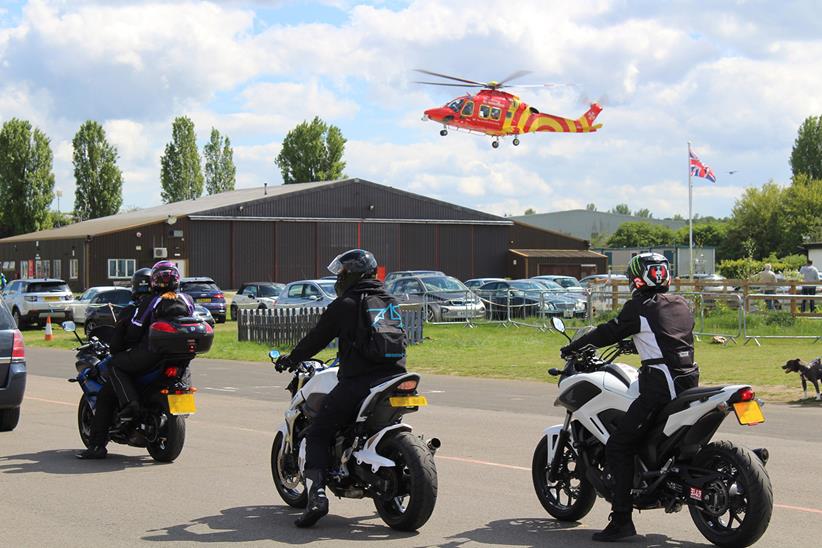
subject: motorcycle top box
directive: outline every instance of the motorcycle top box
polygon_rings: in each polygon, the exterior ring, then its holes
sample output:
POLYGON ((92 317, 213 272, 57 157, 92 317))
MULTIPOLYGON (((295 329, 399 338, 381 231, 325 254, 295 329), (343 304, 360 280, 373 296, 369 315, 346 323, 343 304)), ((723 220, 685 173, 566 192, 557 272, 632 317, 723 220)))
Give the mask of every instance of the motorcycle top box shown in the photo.
POLYGON ((206 322, 191 318, 180 318, 176 320, 155 321, 151 325, 149 331, 149 349, 153 352, 165 354, 197 354, 209 352, 213 342, 213 329, 206 322))

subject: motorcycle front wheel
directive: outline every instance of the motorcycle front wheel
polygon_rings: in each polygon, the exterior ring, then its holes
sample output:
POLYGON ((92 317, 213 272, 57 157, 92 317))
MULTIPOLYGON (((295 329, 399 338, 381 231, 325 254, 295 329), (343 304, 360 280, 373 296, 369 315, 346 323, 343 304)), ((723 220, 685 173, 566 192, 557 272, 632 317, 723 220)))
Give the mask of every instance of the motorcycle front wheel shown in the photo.
POLYGON ((395 462, 396 467, 388 470, 393 471, 396 484, 395 496, 389 500, 374 499, 375 506, 382 520, 391 528, 402 531, 415 531, 425 524, 433 512, 436 501, 438 488, 437 471, 431 451, 421 439, 408 432, 401 432, 383 439, 380 444, 380 454, 395 462))
POLYGON ((307 504, 307 494, 296 462, 286 463, 287 457, 284 450, 285 448, 284 438, 282 432, 278 432, 275 438, 272 446, 270 462, 273 480, 277 491, 281 498, 290 506, 303 509, 307 504))
POLYGON ((578 521, 588 514, 594 505, 596 498, 596 493, 594 488, 578 469, 577 462, 578 456, 568 444, 558 450, 564 451, 558 472, 559 480, 552 483, 548 481, 548 474, 550 466, 548 459, 547 437, 543 436, 535 450, 532 463, 532 478, 537 497, 542 505, 550 515, 561 521, 578 521))
POLYGON ((689 506, 689 511, 695 524, 704 537, 715 545, 723 547, 746 547, 752 545, 763 535, 769 524, 773 508, 773 492, 769 477, 761 460, 749 449, 737 446, 726 440, 706 445, 694 458, 694 466, 721 473, 725 477, 707 483, 702 490, 702 507, 689 506))
POLYGON ((85 396, 82 396, 78 406, 78 429, 81 440, 87 449, 90 445, 91 425, 94 414, 85 396))

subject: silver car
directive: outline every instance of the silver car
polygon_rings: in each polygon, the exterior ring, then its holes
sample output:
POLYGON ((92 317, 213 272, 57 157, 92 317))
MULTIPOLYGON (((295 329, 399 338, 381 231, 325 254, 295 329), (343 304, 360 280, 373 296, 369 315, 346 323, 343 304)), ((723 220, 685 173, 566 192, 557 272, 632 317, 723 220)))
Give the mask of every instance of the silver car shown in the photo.
POLYGON ((84 324, 87 312, 90 306, 93 306, 93 302, 98 295, 104 292, 122 289, 114 286, 101 286, 97 287, 93 287, 88 289, 75 301, 71 305, 73 320, 76 324, 84 324))
POLYGON ((453 320, 464 320, 470 318, 483 318, 485 314, 485 307, 477 296, 461 282, 453 277, 441 275, 426 275, 424 276, 413 276, 397 279, 387 285, 388 292, 395 296, 401 304, 422 304, 425 308, 426 320, 430 322, 453 320))
POLYGON ((230 313, 231 319, 236 320, 240 310, 273 309, 286 284, 270 282, 249 282, 242 285, 238 290, 230 306, 230 313))
POLYGON ((275 308, 326 307, 337 297, 334 285, 334 281, 325 279, 319 280, 303 280, 292 282, 286 285, 278 297, 275 308))
POLYGON ((15 280, 8 284, 3 294, 6 303, 18 327, 22 327, 26 325, 42 323, 49 317, 53 320, 72 320, 72 313, 71 306, 74 301, 73 295, 65 281, 57 279, 40 279, 15 280))

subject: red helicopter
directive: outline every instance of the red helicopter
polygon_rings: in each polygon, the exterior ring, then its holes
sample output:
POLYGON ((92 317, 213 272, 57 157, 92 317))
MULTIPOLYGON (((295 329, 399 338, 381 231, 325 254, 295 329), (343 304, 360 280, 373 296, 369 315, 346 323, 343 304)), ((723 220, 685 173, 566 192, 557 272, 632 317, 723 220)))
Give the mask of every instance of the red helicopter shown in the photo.
POLYGON ((575 120, 554 115, 541 113, 535 108, 521 101, 517 96, 500 90, 504 88, 552 87, 563 84, 547 84, 505 85, 510 81, 530 73, 526 71, 517 71, 503 80, 484 83, 423 70, 416 68, 417 72, 462 83, 428 82, 418 81, 414 83, 443 86, 483 88, 475 95, 468 94, 449 101, 446 105, 424 111, 423 120, 432 120, 444 125, 439 135, 447 136, 449 127, 482 133, 493 137, 492 146, 498 149, 500 136, 514 135, 513 145, 520 145, 519 135, 526 133, 545 132, 584 133, 597 131, 603 124, 593 124, 602 108, 597 102, 591 103, 589 110, 579 118, 575 120))

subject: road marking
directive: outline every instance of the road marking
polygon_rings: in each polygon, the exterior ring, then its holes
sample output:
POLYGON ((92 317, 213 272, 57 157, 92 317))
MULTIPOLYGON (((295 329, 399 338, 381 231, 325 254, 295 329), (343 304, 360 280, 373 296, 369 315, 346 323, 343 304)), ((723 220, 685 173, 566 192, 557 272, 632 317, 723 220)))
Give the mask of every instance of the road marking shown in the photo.
POLYGON ((38 401, 56 404, 63 405, 73 406, 78 405, 75 403, 52 400, 34 397, 32 396, 25 396, 25 399, 38 401))
MULTIPOLYGON (((503 468, 508 469, 522 471, 531 471, 531 469, 526 467, 512 465, 444 455, 438 454, 436 458, 440 460, 448 460, 458 462, 503 468)), ((271 432, 252 429, 216 423, 209 421, 191 421, 197 423, 248 432, 269 435, 276 432, 271 432)), ((774 504, 775 508, 783 509, 816 514, 822 514, 822 509, 818 509, 782 504, 774 504)), ((25 399, 61 405, 75 406, 75 403, 47 399, 30 396, 25 396, 25 399)))

